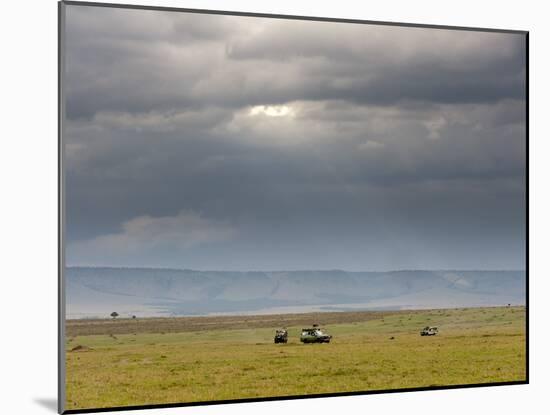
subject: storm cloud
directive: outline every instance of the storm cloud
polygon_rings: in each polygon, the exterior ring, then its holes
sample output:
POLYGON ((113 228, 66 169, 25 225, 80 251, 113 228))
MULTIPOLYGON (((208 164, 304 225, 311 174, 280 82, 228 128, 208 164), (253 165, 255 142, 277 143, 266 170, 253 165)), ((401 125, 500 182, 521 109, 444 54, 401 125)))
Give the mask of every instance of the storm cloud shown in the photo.
POLYGON ((480 32, 105 8, 72 5, 67 7, 65 82, 66 121, 64 134, 66 167, 67 259, 70 265, 158 266, 203 269, 323 269, 372 270, 415 269, 523 269, 525 265, 525 38, 522 34, 480 32))

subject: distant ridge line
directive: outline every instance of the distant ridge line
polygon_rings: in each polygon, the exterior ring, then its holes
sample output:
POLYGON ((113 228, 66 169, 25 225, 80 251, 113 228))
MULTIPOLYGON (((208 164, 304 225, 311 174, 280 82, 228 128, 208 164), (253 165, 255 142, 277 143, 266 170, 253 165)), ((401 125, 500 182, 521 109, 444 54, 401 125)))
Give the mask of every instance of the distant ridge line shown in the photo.
POLYGON ((165 267, 139 266, 100 266, 78 265, 65 266, 68 269, 89 269, 130 270, 151 270, 170 271, 214 273, 234 272, 237 273, 283 273, 306 272, 334 272, 357 273, 395 273, 418 272, 526 272, 526 269, 476 269, 472 268, 436 269, 403 269, 381 270, 354 270, 352 271, 338 268, 332 269, 298 269, 250 270, 242 270, 204 269, 206 270, 187 268, 165 267))

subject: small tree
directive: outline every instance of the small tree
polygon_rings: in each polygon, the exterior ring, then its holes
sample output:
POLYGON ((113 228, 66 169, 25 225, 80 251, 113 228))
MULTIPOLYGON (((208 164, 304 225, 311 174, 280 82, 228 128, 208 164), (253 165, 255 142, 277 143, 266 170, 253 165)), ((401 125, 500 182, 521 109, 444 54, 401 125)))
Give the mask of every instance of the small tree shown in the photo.
POLYGON ((116 311, 114 313, 113 311, 110 315, 113 319, 117 319, 115 318, 119 316, 119 315, 116 311))

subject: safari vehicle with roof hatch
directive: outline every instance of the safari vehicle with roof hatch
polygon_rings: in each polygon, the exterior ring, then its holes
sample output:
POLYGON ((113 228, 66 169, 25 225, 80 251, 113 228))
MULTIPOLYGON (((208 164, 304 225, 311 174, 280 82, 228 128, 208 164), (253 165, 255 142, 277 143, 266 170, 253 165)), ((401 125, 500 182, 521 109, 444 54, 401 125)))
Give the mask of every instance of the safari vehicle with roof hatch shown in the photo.
POLYGON ((276 330, 274 341, 275 344, 282 343, 287 343, 288 341, 288 331, 285 329, 278 329, 280 330, 276 330))
POLYGON ((325 332, 320 328, 316 325, 311 328, 303 328, 301 333, 300 340, 303 343, 330 343, 332 336, 325 332))

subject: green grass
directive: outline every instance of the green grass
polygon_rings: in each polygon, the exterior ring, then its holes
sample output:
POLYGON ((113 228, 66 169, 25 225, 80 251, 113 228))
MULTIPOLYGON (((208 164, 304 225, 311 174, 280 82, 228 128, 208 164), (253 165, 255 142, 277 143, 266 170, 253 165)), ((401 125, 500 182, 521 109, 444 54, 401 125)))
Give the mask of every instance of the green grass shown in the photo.
MULTIPOLYGON (((525 307, 440 310, 373 314, 365 313, 365 321, 358 321, 356 312, 351 322, 346 322, 346 313, 339 313, 339 323, 322 325, 334 337, 330 344, 300 344, 299 331, 303 324, 289 327, 289 344, 273 345, 273 316, 266 317, 269 327, 244 328, 158 333, 151 332, 143 322, 144 332, 97 335, 77 335, 67 340, 67 351, 80 344, 92 350, 67 353, 67 409, 188 402, 389 389, 460 384, 503 382, 525 380, 525 307), (438 325, 440 334, 433 337, 419 337, 419 330, 426 325, 438 325)), ((105 321, 105 333, 113 333, 111 322, 105 321)), ((323 323, 323 314, 318 314, 318 321, 323 323)))

